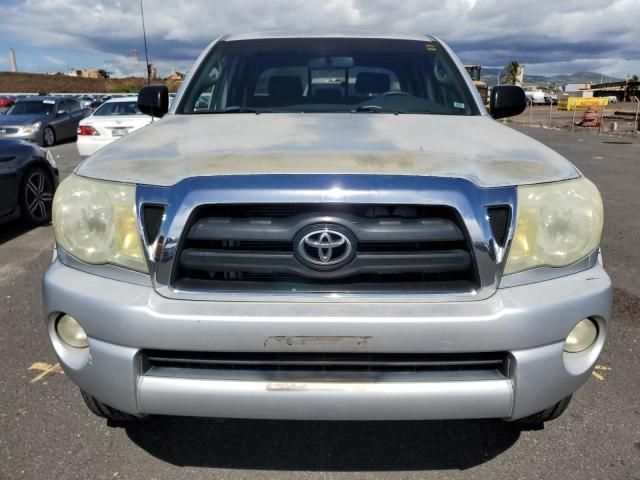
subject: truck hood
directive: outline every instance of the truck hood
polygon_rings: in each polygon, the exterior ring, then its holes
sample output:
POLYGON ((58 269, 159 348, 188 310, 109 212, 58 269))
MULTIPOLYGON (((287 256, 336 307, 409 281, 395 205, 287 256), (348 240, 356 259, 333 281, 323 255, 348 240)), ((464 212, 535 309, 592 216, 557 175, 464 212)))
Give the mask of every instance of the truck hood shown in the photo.
POLYGON ((568 160, 536 141, 485 116, 459 116, 363 113, 315 114, 252 114, 231 113, 203 115, 170 115, 107 146, 81 164, 76 173, 84 176, 115 181, 168 186, 190 177, 220 175, 279 174, 371 174, 429 176, 464 178, 482 187, 504 186, 548 182, 577 177, 579 173, 568 160))

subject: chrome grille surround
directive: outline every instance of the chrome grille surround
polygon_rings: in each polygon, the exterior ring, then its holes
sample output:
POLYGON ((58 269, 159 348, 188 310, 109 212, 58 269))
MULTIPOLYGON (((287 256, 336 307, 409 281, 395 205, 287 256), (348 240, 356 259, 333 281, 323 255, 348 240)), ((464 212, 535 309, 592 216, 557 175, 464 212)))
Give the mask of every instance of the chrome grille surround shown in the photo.
POLYGON ((285 301, 316 302, 321 301, 408 302, 468 301, 488 298, 496 291, 502 274, 515 223, 516 199, 516 187, 481 188, 464 179, 414 176, 346 174, 342 175, 319 174, 315 175, 274 174, 270 175, 240 175, 197 177, 184 180, 171 187, 137 186, 136 205, 140 234, 144 238, 140 212, 144 204, 166 205, 165 217, 156 240, 145 248, 153 286, 159 294, 168 298, 222 301, 285 301), (189 291, 175 288, 170 284, 179 245, 188 221, 195 209, 206 204, 244 204, 248 203, 263 204, 327 203, 363 204, 436 205, 452 207, 458 212, 468 233, 479 276, 479 288, 464 292, 446 293, 414 292, 366 293, 289 292, 257 291, 243 292, 189 291), (508 239, 503 248, 493 238, 487 212, 487 208, 498 205, 510 207, 511 217, 508 239))

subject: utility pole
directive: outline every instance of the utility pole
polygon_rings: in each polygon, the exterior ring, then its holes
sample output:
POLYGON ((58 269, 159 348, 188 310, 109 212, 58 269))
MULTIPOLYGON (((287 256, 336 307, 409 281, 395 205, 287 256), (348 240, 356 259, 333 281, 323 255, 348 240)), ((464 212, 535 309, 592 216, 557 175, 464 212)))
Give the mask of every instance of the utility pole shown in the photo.
POLYGON ((143 0, 140 0, 140 6, 142 22, 143 34, 144 41, 145 57, 146 62, 147 80, 147 84, 150 85, 151 67, 149 63, 147 43, 144 17, 143 4, 143 0))

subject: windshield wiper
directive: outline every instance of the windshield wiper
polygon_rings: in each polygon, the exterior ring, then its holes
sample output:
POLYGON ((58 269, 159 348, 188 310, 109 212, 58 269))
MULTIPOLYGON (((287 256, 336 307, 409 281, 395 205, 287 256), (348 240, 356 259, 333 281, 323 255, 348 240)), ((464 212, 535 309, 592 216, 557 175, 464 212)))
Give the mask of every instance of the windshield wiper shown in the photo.
POLYGON ((230 106, 225 108, 223 112, 211 112, 214 113, 254 113, 258 114, 263 113, 270 113, 270 111, 262 109, 256 109, 249 107, 239 106, 233 105, 235 106, 230 106))
POLYGON ((352 110, 352 113, 358 113, 362 112, 369 113, 392 113, 397 115, 405 112, 399 110, 383 107, 376 105, 360 105, 354 110, 352 110))
POLYGON ((408 111, 400 110, 374 105, 359 105, 355 110, 351 110, 351 113, 392 113, 396 115, 403 114, 432 114, 433 112, 429 110, 415 110, 408 111))

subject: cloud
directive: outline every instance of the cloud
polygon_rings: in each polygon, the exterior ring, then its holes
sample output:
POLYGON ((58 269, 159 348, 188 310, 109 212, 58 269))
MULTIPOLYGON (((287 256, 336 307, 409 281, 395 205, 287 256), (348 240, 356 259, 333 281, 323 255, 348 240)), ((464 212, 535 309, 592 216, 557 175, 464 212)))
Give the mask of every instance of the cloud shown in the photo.
POLYGON ((48 55, 43 58, 49 63, 58 66, 64 66, 66 63, 63 61, 57 58, 48 55))
MULTIPOLYGON (((173 68, 186 69, 206 44, 222 33, 270 30, 305 31, 374 30, 384 32, 416 32, 433 33, 449 43, 464 61, 499 66, 514 58, 526 65, 528 74, 571 73, 573 68, 599 71, 606 68, 609 75, 623 76, 640 71, 640 11, 637 0, 544 0, 522 2, 509 0, 329 0, 322 1, 282 0, 236 0, 232 2, 203 0, 178 1, 172 0, 145 0, 145 15, 150 57, 163 74, 173 68)), ((5 9, 12 21, 3 25, 3 37, 27 44, 36 51, 44 52, 41 61, 46 64, 48 56, 75 66, 74 59, 80 57, 96 66, 108 66, 120 75, 134 73, 141 68, 131 55, 131 49, 138 49, 141 59, 143 51, 139 3, 133 0, 90 2, 79 2, 72 0, 13 0, 5 9)), ((8 48, 7 40, 0 40, 0 46, 8 48)))

